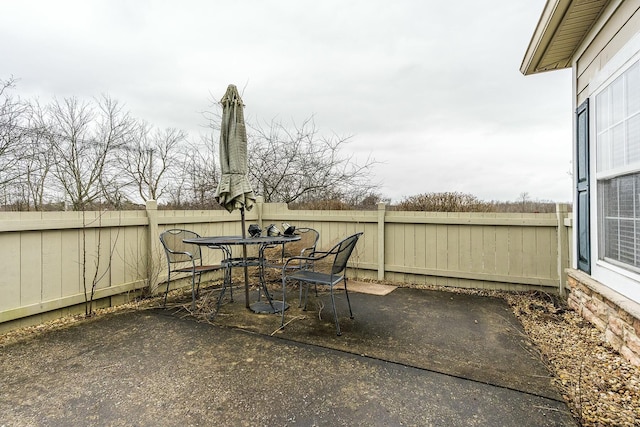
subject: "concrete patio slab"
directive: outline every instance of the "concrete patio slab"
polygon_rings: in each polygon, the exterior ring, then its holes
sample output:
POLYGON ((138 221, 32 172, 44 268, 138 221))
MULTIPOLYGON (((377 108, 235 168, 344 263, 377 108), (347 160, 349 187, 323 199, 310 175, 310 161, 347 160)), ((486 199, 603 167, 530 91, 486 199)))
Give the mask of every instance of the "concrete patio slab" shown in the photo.
POLYGON ((141 310, 107 315, 0 349, 0 426, 35 426, 104 425, 116 426, 307 425, 531 426, 575 426, 566 406, 550 382, 548 373, 502 300, 443 292, 400 288, 384 296, 352 293, 355 320, 344 316, 345 300, 337 301, 343 335, 337 338, 326 295, 310 298, 320 309, 303 312, 297 308, 297 293, 292 292, 286 320, 294 319, 283 331, 275 332, 280 323, 277 315, 258 315, 245 309, 241 292, 235 292, 236 302, 224 304, 212 324, 184 315, 184 310, 166 309, 141 310))

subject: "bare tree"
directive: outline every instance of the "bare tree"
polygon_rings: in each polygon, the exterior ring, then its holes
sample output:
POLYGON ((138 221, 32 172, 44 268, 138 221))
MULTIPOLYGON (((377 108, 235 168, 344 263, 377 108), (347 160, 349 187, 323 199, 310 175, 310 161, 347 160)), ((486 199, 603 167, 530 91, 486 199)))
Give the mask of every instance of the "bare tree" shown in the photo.
POLYGON ((181 172, 176 178, 171 193, 172 197, 171 204, 177 207, 188 206, 203 208, 212 208, 219 207, 214 197, 219 178, 219 162, 216 154, 218 145, 213 140, 211 136, 202 136, 199 143, 192 143, 185 145, 182 151, 181 172))
POLYGON ((24 187, 28 205, 37 211, 44 209, 48 187, 50 180, 50 173, 53 166, 53 158, 49 143, 49 139, 43 133, 33 132, 30 143, 26 148, 28 155, 22 160, 21 165, 24 174, 20 180, 21 185, 24 187))
POLYGON ((0 184, 3 188, 5 206, 10 205, 11 209, 20 210, 42 209, 46 185, 45 181, 50 167, 51 151, 47 146, 46 130, 42 122, 42 110, 37 102, 27 102, 10 96, 8 91, 15 86, 15 79, 0 82, 0 184))
POLYGON ((0 185, 5 185, 16 179, 20 174, 20 169, 16 167, 17 163, 24 158, 24 140, 29 136, 29 130, 25 122, 29 111, 29 104, 21 100, 12 96, 10 92, 15 86, 15 78, 10 78, 7 80, 0 80, 0 185))
POLYGON ((521 204, 521 212, 527 212, 527 206, 529 202, 530 198, 529 193, 527 192, 521 192, 518 197, 517 201, 521 204))
POLYGON ((29 130, 27 138, 25 138, 24 151, 25 155, 18 164, 18 168, 21 172, 21 177, 17 180, 16 186, 22 187, 28 209, 43 210, 45 206, 47 195, 51 196, 51 170, 53 166, 53 153, 50 134, 46 126, 46 121, 44 111, 37 101, 32 104, 27 126, 29 130))
POLYGON ((121 162, 122 172, 135 188, 135 190, 143 201, 160 199, 166 192, 170 184, 173 173, 180 169, 178 151, 181 145, 186 139, 186 132, 172 128, 153 131, 149 125, 143 123, 139 128, 138 138, 129 146, 122 150, 121 162))
POLYGON ((101 200, 104 196, 111 197, 113 191, 119 191, 122 187, 118 170, 115 166, 116 152, 129 143, 135 129, 135 121, 123 110, 121 104, 104 95, 96 105, 79 101, 75 98, 68 98, 61 102, 54 101, 49 110, 49 122, 50 135, 55 155, 55 161, 52 172, 65 195, 70 200, 73 210, 84 210, 90 204, 101 200))
POLYGON ((272 121, 268 127, 251 127, 252 131, 249 142, 249 175, 255 190, 264 197, 265 202, 307 202, 317 200, 344 200, 348 197, 352 201, 368 197, 380 186, 371 180, 371 171, 376 162, 369 158, 362 164, 356 163, 352 155, 342 155, 342 149, 349 142, 349 138, 335 136, 327 137, 320 135, 312 118, 308 118, 300 126, 294 125, 290 129, 280 122, 272 121))

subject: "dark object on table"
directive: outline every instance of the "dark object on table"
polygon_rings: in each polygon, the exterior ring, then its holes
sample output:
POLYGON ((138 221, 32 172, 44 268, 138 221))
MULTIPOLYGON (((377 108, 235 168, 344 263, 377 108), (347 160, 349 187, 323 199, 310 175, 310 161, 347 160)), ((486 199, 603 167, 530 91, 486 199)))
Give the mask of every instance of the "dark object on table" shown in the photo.
POLYGON ((290 236, 294 234, 296 228, 287 223, 282 223, 282 225, 284 232, 283 234, 286 236, 290 236))
POLYGON ((270 224, 267 228, 267 236, 271 236, 274 237, 279 236, 282 234, 279 228, 274 224, 270 224))
POLYGON ((251 237, 260 237, 262 232, 262 230, 258 224, 251 224, 248 229, 248 231, 251 237))
MULTIPOLYGON (((265 248, 265 267, 281 270, 288 258, 295 256, 307 256, 315 251, 317 243, 319 239, 319 234, 317 230, 305 227, 301 227, 294 230, 290 235, 284 234, 283 237, 290 238, 294 236, 300 236, 300 240, 286 244, 272 245, 265 248)), ((306 262, 290 263, 288 269, 293 270, 308 266, 306 262)), ((302 292, 300 296, 302 299, 302 292)))

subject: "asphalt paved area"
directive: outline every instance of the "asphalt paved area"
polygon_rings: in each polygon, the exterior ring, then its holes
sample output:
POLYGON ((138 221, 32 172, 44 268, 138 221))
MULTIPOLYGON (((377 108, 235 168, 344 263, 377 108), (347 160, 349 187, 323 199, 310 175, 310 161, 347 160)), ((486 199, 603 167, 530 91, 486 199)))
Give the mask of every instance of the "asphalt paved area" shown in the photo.
POLYGON ((576 426, 520 325, 503 300, 442 292, 401 288, 385 296, 351 293, 355 319, 349 319, 344 298, 337 301, 343 335, 336 336, 327 295, 310 298, 314 303, 306 313, 297 308, 297 293, 293 292, 285 329, 279 332, 280 316, 247 311, 241 293, 235 291, 236 301, 224 304, 212 323, 199 321, 178 308, 129 311, 104 316, 0 349, 0 426, 213 426, 358 425, 401 426, 576 426))

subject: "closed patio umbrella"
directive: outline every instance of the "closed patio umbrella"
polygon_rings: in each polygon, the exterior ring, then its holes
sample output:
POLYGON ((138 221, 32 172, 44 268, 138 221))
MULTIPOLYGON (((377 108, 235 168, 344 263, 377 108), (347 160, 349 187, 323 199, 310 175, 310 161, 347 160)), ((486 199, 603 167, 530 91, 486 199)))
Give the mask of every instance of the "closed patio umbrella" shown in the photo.
MULTIPOLYGON (((247 161, 247 138, 243 110, 244 105, 235 85, 230 84, 221 101, 223 109, 220 137, 219 152, 221 172, 221 177, 215 195, 216 200, 230 213, 239 208, 241 215, 242 237, 246 239, 245 210, 250 210, 255 203, 256 198, 247 177, 248 168, 247 161)), ((243 253, 244 265, 246 305, 249 309, 248 286, 248 273, 246 263, 246 245, 243 245, 243 253)))

